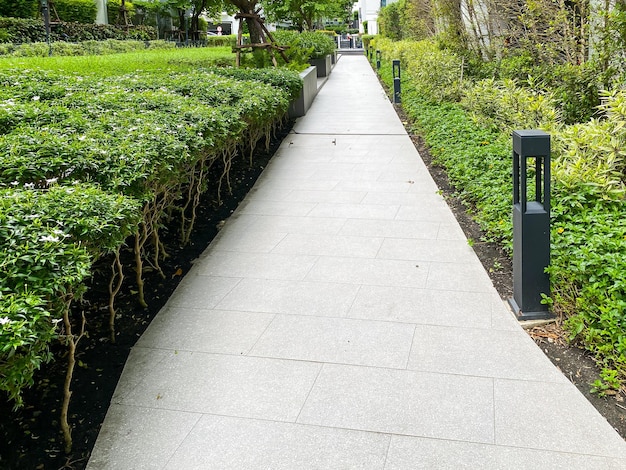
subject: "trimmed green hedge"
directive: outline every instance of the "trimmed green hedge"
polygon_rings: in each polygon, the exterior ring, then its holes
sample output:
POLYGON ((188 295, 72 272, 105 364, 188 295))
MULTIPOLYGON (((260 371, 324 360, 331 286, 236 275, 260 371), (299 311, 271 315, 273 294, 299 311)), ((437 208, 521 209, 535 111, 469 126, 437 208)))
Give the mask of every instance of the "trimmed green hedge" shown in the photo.
MULTIPOLYGON (((124 40, 131 39, 145 41, 157 39, 157 33, 155 28, 147 26, 135 26, 127 29, 111 25, 83 24, 72 22, 64 22, 52 27, 50 40, 55 41, 68 41, 77 42, 81 41, 113 39, 124 40)), ((0 17, 0 31, 4 31, 4 34, 0 34, 0 42, 20 44, 25 43, 43 42, 47 41, 45 28, 42 21, 37 19, 25 19, 0 17)))
MULTIPOLYGON (((164 250, 158 232, 166 220, 178 220, 182 240, 187 240, 195 220, 195 208, 203 192, 223 193, 228 190, 230 164, 282 123, 291 99, 302 85, 296 72, 199 70, 173 73, 165 67, 161 72, 135 73, 112 80, 90 75, 81 76, 20 69, 0 71, 0 324, 0 386, 19 407, 23 389, 32 384, 33 372, 50 358, 48 345, 59 336, 58 322, 70 321, 67 313, 73 299, 82 293, 95 261, 103 258, 119 260, 119 249, 125 244, 135 247, 135 280, 140 302, 144 302, 142 273, 145 261, 157 269, 164 250), (208 179, 207 174, 218 174, 217 179, 208 179)), ((109 313, 111 325, 115 316, 113 291, 109 313)), ((112 286, 120 279, 122 271, 117 269, 111 277, 112 286)))

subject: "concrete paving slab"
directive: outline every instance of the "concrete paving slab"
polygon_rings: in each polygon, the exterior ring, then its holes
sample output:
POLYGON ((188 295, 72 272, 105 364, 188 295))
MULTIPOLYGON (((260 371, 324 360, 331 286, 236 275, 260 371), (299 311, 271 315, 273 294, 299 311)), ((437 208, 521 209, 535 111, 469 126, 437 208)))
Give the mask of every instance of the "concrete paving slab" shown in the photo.
POLYGON ((431 262, 426 287, 430 289, 441 290, 456 290, 462 292, 496 292, 486 272, 480 263, 471 264, 467 263, 459 263, 431 262))
POLYGON ((273 360, 262 358, 211 354, 183 351, 170 351, 169 356, 153 368, 134 389, 123 397, 119 404, 141 407, 264 419, 294 422, 300 411, 321 368, 320 364, 297 361, 273 360))
POLYGON ((314 255, 323 256, 340 256, 366 258, 375 258, 379 252, 383 243, 383 239, 379 238, 360 236, 320 235, 294 234, 288 234, 272 251, 273 253, 314 255))
POLYGON ((415 327, 408 324, 385 322, 363 321, 351 319, 335 318, 305 317, 292 315, 277 315, 249 354, 255 356, 301 360, 317 362, 359 365, 401 369, 405 369, 411 348, 415 327), (284 340, 292 337, 291 341, 284 340))
MULTIPOLYGON (((410 221, 389 220, 387 221, 360 219, 348 219, 340 230, 340 235, 355 236, 393 238, 397 238, 417 240, 436 239, 441 229, 441 223, 437 222, 426 222, 418 224, 410 221)), ((463 236, 462 240, 466 240, 463 236)))
POLYGON ((496 379, 494 388, 496 443, 500 445, 529 448, 621 458, 626 458, 626 443, 611 427, 607 422, 571 383, 552 383, 496 379))
POLYGON ((234 224, 230 224, 226 229, 229 233, 231 230, 236 233, 243 230, 253 233, 264 232, 273 232, 293 234, 324 235, 334 235, 339 234, 346 221, 342 219, 317 217, 315 218, 295 216, 268 216, 242 215, 234 224))
POLYGON ((521 380, 563 383, 567 380, 552 364, 549 360, 528 336, 520 335, 518 331, 506 331, 487 329, 464 328, 444 326, 418 325, 416 329, 408 369, 433 372, 445 371, 452 374, 516 379, 521 380))
POLYGON ((489 443, 495 443, 493 381, 486 378, 375 368, 325 364, 298 418, 299 423, 377 432, 489 443))
POLYGON ((571 453, 552 452, 533 449, 498 446, 446 440, 440 440, 401 436, 392 436, 391 443, 384 470, 454 470, 461 469, 474 470, 478 468, 506 470, 534 470, 540 468, 545 468, 565 470, 577 469, 594 470, 617 470, 623 468, 626 464, 626 460, 571 453))
POLYGON ((252 469, 291 470, 296 469, 318 470, 337 469, 351 470, 357 468, 367 470, 381 470, 384 466, 390 437, 386 435, 303 425, 204 415, 164 468, 173 470, 188 469, 204 470, 209 469, 231 470, 252 469))
POLYGON ((407 260, 424 261, 435 261, 444 263, 448 262, 458 264, 463 263, 474 264, 479 262, 475 253, 465 240, 437 240, 423 239, 418 243, 411 239, 393 238, 387 238, 383 242, 376 258, 385 259, 407 260))
POLYGON ((207 276, 190 273, 183 279, 167 302, 166 307, 178 307, 193 308, 210 309, 216 306, 218 302, 226 296, 241 280, 241 278, 207 276))
POLYGON ((391 220, 395 218, 399 208, 397 205, 353 204, 345 204, 319 203, 307 214, 311 217, 330 217, 346 219, 353 218, 360 219, 391 220))
POLYGON ((418 265, 412 261, 407 261, 372 259, 329 257, 321 257, 315 264, 306 276, 306 280, 339 283, 376 286, 405 287, 425 287, 429 272, 429 263, 422 263, 418 265))
POLYGON ((147 330, 137 342, 137 347, 160 349, 195 351, 239 355, 248 353, 274 318, 271 314, 216 310, 208 310, 173 308, 169 308, 158 315, 151 323, 147 330))
POLYGON ((94 450, 87 466, 88 470, 149 470, 163 468, 164 463, 168 461, 201 418, 201 414, 176 411, 118 405, 114 404, 109 408, 103 427, 103 431, 98 435, 98 445, 94 450))
POLYGON ((245 253, 213 251, 210 247, 208 251, 197 263, 199 273, 206 276, 231 277, 244 277, 291 280, 303 280, 318 258, 314 256, 255 253, 245 253))
POLYGON ((335 283, 274 280, 266 279, 243 279, 237 289, 236 288, 219 303, 218 307, 222 309, 247 311, 304 315, 338 317, 345 317, 359 289, 359 285, 335 283))
POLYGON ((488 329, 492 327, 492 309, 500 307, 501 299, 494 293, 483 293, 448 291, 439 291, 406 287, 386 286, 364 286, 359 291, 353 304, 348 313, 348 317, 386 321, 394 321, 428 325, 452 326, 488 329))

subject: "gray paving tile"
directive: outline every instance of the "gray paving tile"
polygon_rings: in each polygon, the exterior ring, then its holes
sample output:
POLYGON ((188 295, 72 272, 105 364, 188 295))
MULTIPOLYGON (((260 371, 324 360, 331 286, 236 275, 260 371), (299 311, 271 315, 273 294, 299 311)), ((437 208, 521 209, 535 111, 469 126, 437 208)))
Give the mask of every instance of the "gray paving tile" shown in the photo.
MULTIPOLYGON (((167 306, 175 307, 198 308, 212 308, 234 288, 241 279, 232 277, 219 277, 200 275, 190 273, 183 279, 167 302, 167 306)), ((194 271, 199 271, 198 265, 194 271)))
POLYGON ((323 202, 339 204, 347 203, 351 203, 355 204, 360 203, 365 196, 367 192, 347 191, 318 191, 296 190, 291 191, 289 199, 293 202, 300 202, 321 203, 323 202))
POLYGON ((456 290, 462 292, 495 292, 493 285, 485 270, 480 263, 445 263, 431 262, 426 287, 431 289, 446 290, 456 290))
POLYGON ((268 215, 306 216, 308 214, 317 206, 313 203, 307 203, 281 202, 250 199, 239 206, 238 211, 243 214, 268 215))
POLYGON ((493 407, 493 379, 363 367, 332 365, 325 364, 298 419, 301 423, 368 431, 489 443, 494 442, 493 407))
POLYGON ((525 332, 521 331, 491 330, 442 326, 417 325, 410 358, 408 365, 408 369, 434 372, 445 371, 452 374, 518 379, 561 383, 567 380, 552 364, 525 332))
POLYGON ((274 470, 313 469, 323 470, 332 469, 362 469, 379 470, 383 468, 390 437, 378 434, 284 423, 204 415, 170 461, 165 468, 173 470, 188 469, 230 469, 234 470, 247 469, 270 469, 274 470))
POLYGON ((275 313, 337 317, 345 316, 349 309, 359 289, 358 285, 334 283, 297 281, 287 281, 264 279, 243 279, 239 286, 223 299, 219 304, 219 309, 275 313))
POLYGON ((287 233, 282 232, 252 232, 248 231, 242 232, 226 231, 222 231, 212 243, 213 250, 218 251, 230 251, 242 253, 269 253, 286 237, 287 233))
POLYGON ((161 362, 129 393, 122 399, 121 404, 164 409, 294 422, 320 370, 321 364, 261 358, 182 352, 171 352, 169 357, 161 362))
POLYGON ((448 223, 452 222, 455 220, 451 211, 447 205, 443 204, 425 204, 427 203, 421 205, 401 206, 395 218, 398 220, 425 221, 434 221, 448 223))
POLYGON ((377 192, 381 193, 394 192, 403 193, 408 192, 413 185, 412 181, 407 180, 405 181, 394 181, 390 182, 372 181, 342 181, 338 182, 335 188, 338 190, 347 191, 356 191, 377 192))
POLYGON ((251 351, 249 355, 267 357, 370 366, 405 369, 413 338, 414 325, 406 324, 335 318, 306 317, 289 315, 277 315, 251 351))
POLYGON ((412 239, 389 238, 384 240, 377 257, 383 259, 394 259, 424 261, 434 261, 446 263, 462 263, 475 264, 480 263, 475 253, 465 240, 436 240, 422 239, 417 241, 412 239))
POLYGON ((339 181, 337 179, 325 180, 312 180, 309 178, 303 178, 299 179, 294 177, 280 177, 276 175, 262 174, 255 186, 260 188, 270 186, 275 189, 289 189, 293 190, 297 189, 304 190, 327 191, 333 190, 337 186, 339 181))
POLYGON ((626 458, 626 443, 608 423, 571 383, 530 382, 499 379, 495 379, 495 413, 496 443, 502 445, 604 456, 626 458))
POLYGON ((299 233, 304 234, 318 235, 329 234, 338 234, 341 229, 345 224, 345 220, 334 218, 319 218, 284 216, 241 215, 234 224, 230 224, 224 229, 227 233, 240 231, 253 232, 299 233))
POLYGON ((318 258, 313 256, 293 255, 244 253, 213 251, 209 250, 206 255, 202 257, 198 264, 198 269, 201 274, 211 276, 265 278, 269 279, 302 280, 318 258))
POLYGON ((376 320, 405 322, 426 325, 437 325, 482 328, 492 328, 492 310, 500 306, 501 301, 497 294, 432 290, 389 286, 382 287, 376 286, 367 286, 360 289, 348 314, 349 317, 376 320))
POLYGON ((439 227, 439 231, 437 235, 437 239, 444 240, 466 240, 466 237, 458 223, 455 222, 451 223, 441 223, 439 227))
POLYGON ((393 220, 400 206, 388 205, 376 205, 354 204, 342 204, 320 203, 307 214, 311 217, 331 217, 347 219, 364 219, 387 220, 393 220))
POLYGON ((498 330, 519 330, 521 327, 519 322, 513 313, 508 303, 508 299, 503 299, 501 303, 498 307, 493 309, 492 314, 492 328, 498 330))
POLYGON ((178 447, 182 443, 201 417, 199 414, 175 411, 117 405, 110 406, 101 431, 98 437, 86 469, 93 470, 161 469, 174 453, 178 447))
POLYGON ((543 468, 567 470, 574 469, 597 470, 617 470, 623 468, 626 464, 625 460, 566 453, 551 452, 532 449, 517 448, 473 443, 400 436, 392 436, 391 443, 384 470, 451 470, 464 469, 473 470, 477 468, 507 470, 532 470, 543 468))
POLYGON ((269 314, 231 311, 170 308, 159 313, 139 340, 137 346, 147 348, 181 350, 231 354, 246 354, 252 347, 273 319, 275 315, 269 314))
POLYGON ((386 286, 411 287, 425 287, 429 269, 429 263, 416 263, 412 261, 406 261, 358 258, 330 258, 322 257, 315 264, 307 275, 306 280, 315 281, 386 286))
POLYGON ((289 234, 274 248, 273 253, 290 254, 297 254, 327 256, 339 256, 369 258, 375 258, 383 242, 383 238, 378 238, 359 236, 321 235, 293 234, 289 234))
POLYGON ((341 229, 340 235, 372 237, 397 238, 414 239, 436 239, 440 231, 440 223, 436 222, 426 222, 416 223, 412 221, 389 220, 389 221, 358 219, 348 219, 341 229))
POLYGON ((131 350, 126 362, 122 373, 112 397, 112 402, 117 403, 134 390, 134 388, 148 376, 153 373, 154 370, 159 367, 161 362, 165 361, 170 356, 171 352, 164 350, 156 350, 134 346, 131 350))
POLYGON ((423 207, 428 210, 432 207, 438 207, 443 208, 447 206, 442 197, 433 191, 427 193, 409 192, 403 193, 393 192, 387 193, 369 192, 362 202, 364 204, 385 204, 405 206, 423 207))

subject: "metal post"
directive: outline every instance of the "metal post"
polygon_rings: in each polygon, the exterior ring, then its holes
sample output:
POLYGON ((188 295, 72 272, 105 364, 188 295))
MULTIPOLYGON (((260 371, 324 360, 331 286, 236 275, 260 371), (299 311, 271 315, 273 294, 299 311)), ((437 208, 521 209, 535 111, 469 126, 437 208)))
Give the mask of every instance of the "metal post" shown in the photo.
POLYGON ((46 33, 46 41, 48 45, 48 55, 52 57, 52 49, 50 36, 51 32, 50 23, 50 12, 48 2, 48 0, 42 0, 41 3, 42 12, 44 25, 46 33))
POLYGON ((550 135, 540 130, 519 130, 512 133, 513 147, 513 269, 514 297, 509 301, 518 320, 548 319, 552 317, 546 305, 542 303, 542 294, 550 296, 550 280, 545 270, 550 262, 550 135), (529 187, 527 179, 534 177, 534 184, 529 187))
POLYGON ((379 70, 381 66, 381 52, 380 50, 376 50, 376 66, 377 70, 379 70))
POLYGON ((392 64, 393 66, 393 78, 394 86, 393 103, 397 104, 401 104, 401 75, 400 60, 393 60, 392 64))

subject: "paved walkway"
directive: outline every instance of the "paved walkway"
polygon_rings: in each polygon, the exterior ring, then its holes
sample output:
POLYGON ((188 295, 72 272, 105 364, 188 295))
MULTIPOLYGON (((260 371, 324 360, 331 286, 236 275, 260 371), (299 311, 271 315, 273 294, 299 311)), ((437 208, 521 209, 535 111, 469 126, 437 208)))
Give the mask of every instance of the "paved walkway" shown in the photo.
POLYGON ((88 469, 443 469, 537 469, 626 469, 626 443, 540 351, 507 310, 436 187, 364 57, 343 56, 306 117, 300 119, 256 185, 135 346, 125 368, 91 458, 88 469))

